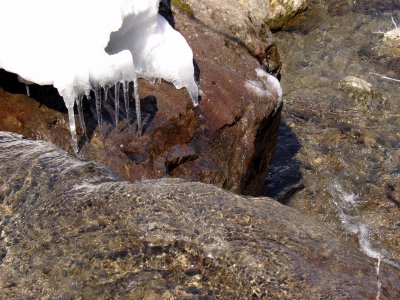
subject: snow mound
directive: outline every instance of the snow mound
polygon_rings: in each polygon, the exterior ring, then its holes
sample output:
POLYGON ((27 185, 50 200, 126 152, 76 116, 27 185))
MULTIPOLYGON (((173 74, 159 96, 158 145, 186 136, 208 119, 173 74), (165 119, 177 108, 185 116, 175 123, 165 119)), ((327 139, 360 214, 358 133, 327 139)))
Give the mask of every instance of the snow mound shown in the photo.
MULTIPOLYGON (((138 76, 148 79, 162 78, 172 82, 178 88, 187 87, 194 105, 198 105, 198 88, 194 78, 193 54, 188 44, 181 34, 174 30, 162 16, 158 15, 159 0, 63 0, 1 0, 0 5, 2 15, 0 19, 0 39, 2 43, 0 50, 0 68, 18 74, 23 81, 56 87, 63 98, 69 113, 70 128, 76 149, 75 121, 73 110, 75 101, 92 90, 107 89, 117 83, 134 81, 136 88, 138 76)), ((138 91, 135 89, 136 103, 139 104, 138 91)))

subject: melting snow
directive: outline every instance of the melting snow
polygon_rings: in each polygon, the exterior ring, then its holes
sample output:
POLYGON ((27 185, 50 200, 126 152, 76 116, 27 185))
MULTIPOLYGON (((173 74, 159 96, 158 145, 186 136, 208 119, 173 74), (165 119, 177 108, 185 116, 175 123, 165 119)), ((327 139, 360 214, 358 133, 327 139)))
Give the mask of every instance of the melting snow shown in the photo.
POLYGON ((275 96, 278 101, 275 111, 280 107, 283 101, 283 91, 281 86, 279 80, 262 69, 258 68, 254 71, 256 71, 257 76, 260 80, 259 81, 247 80, 245 83, 245 87, 259 97, 267 97, 269 98, 275 96))

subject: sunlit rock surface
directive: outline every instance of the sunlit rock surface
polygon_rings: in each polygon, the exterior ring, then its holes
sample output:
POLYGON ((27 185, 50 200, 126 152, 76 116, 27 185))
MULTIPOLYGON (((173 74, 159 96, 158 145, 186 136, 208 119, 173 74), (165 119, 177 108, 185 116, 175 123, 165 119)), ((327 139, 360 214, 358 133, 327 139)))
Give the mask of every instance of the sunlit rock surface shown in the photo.
MULTIPOLYGON (((261 64, 239 43, 226 42, 226 37, 222 32, 216 31, 193 19, 181 10, 176 10, 174 15, 176 28, 184 35, 193 50, 195 60, 199 68, 200 85, 203 92, 199 108, 194 110, 188 93, 184 90, 177 90, 169 83, 154 84, 144 81, 139 81, 143 126, 142 135, 138 137, 133 114, 129 125, 123 109, 120 110, 119 124, 115 125, 114 94, 110 91, 108 100, 103 103, 102 113, 103 125, 99 127, 93 101, 84 101, 84 113, 88 132, 86 138, 78 128, 80 158, 97 161, 106 164, 124 178, 134 180, 144 178, 177 177, 214 184, 232 190, 249 194, 259 194, 263 188, 268 164, 274 152, 280 115, 278 95, 271 93, 269 97, 261 97, 248 90, 245 86, 246 80, 259 80, 255 70, 261 64)), ((23 95, 1 93, 0 129, 20 133, 32 137, 50 141, 71 152, 70 138, 66 130, 66 117, 62 104, 57 106, 57 97, 53 94, 31 85, 30 90, 31 97, 40 101, 36 102, 23 95)), ((4 75, 0 81, 0 86, 10 87, 8 77, 4 75)), ((21 84, 11 92, 25 93, 25 86, 21 84)), ((275 90, 275 86, 264 86, 265 89, 275 90)), ((131 112, 136 111, 131 103, 131 112)), ((121 99, 120 107, 125 106, 121 99)))
MULTIPOLYGON (((82 162, 46 142, 29 140, 15 134, 0 131, 0 297, 5 299, 20 298, 88 298, 175 299, 289 299, 374 299, 378 292, 375 261, 339 239, 328 230, 293 210, 267 198, 243 198, 210 185, 174 179, 147 180, 135 183, 123 181, 111 171, 100 164, 82 162)), ((398 299, 400 295, 398 284, 400 277, 399 271, 382 262, 380 269, 381 299, 398 299)))
POLYGON ((236 48, 241 44, 245 46, 249 52, 259 60, 267 71, 274 74, 279 74, 281 64, 278 52, 273 40, 272 34, 267 24, 268 12, 268 1, 262 0, 249 1, 243 0, 228 1, 208 0, 204 1, 186 0, 184 2, 188 4, 191 9, 193 19, 204 25, 207 30, 219 33, 227 47, 236 48))
POLYGON ((357 106, 357 104, 362 108, 366 109, 370 107, 374 99, 379 97, 376 91, 370 83, 360 78, 353 76, 348 76, 338 81, 338 88, 348 93, 349 97, 353 99, 357 106))
POLYGON ((272 29, 277 29, 281 28, 293 18, 297 14, 302 11, 304 11, 307 7, 309 0, 270 0, 266 1, 268 6, 268 12, 269 10, 267 25, 272 29))

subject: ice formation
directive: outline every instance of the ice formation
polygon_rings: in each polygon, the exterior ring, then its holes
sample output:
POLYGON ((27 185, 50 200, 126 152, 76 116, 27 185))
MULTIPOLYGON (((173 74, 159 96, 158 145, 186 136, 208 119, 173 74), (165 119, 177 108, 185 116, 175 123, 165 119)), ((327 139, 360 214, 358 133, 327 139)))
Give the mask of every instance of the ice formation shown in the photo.
MULTIPOLYGON (((174 30, 162 16, 158 15, 159 0, 65 0, 61 1, 47 0, 1 0, 0 5, 1 16, 0 21, 0 39, 2 43, 0 50, 0 68, 18 74, 22 80, 42 85, 52 85, 57 88, 68 110, 70 127, 75 151, 77 151, 77 140, 75 127, 74 104, 77 103, 83 131, 84 127, 82 108, 83 94, 89 97, 91 89, 94 91, 99 123, 101 123, 101 101, 107 96, 109 87, 114 87, 114 93, 118 98, 120 83, 125 86, 124 94, 128 118, 129 116, 129 104, 128 83, 134 81, 138 127, 140 131, 140 103, 137 79, 142 78, 151 80, 162 78, 171 82, 178 88, 186 87, 196 107, 197 103, 198 89, 194 76, 193 55, 189 46, 181 34, 174 30)), ((116 121, 118 123, 119 102, 115 101, 116 121)))
POLYGON ((265 71, 265 70, 259 68, 255 69, 257 76, 261 81, 247 80, 245 83, 245 87, 259 97, 276 97, 278 101, 275 111, 280 107, 283 101, 283 92, 282 88, 278 79, 265 71))

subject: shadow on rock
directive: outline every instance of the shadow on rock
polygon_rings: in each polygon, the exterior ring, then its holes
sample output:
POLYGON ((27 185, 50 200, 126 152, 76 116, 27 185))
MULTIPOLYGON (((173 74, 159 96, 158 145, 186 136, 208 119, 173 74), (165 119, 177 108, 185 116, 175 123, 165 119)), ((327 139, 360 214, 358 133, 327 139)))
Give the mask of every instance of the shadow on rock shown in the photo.
MULTIPOLYGON (((35 84, 29 84, 29 92, 30 96, 38 101, 42 105, 44 105, 50 108, 63 113, 67 113, 67 109, 62 98, 54 87, 49 85, 42 86, 35 84)), ((18 75, 6 71, 0 68, 0 87, 7 91, 11 93, 18 94, 27 94, 27 89, 26 85, 18 80, 18 75)))
POLYGON ((300 166, 298 161, 294 158, 301 146, 295 134, 289 126, 283 122, 279 126, 279 132, 276 153, 271 163, 266 182, 266 196, 276 199, 283 204, 288 204, 292 195, 300 190, 304 189, 304 184, 300 166))

